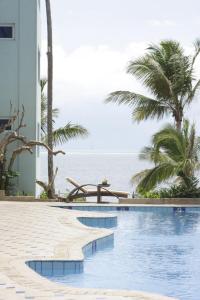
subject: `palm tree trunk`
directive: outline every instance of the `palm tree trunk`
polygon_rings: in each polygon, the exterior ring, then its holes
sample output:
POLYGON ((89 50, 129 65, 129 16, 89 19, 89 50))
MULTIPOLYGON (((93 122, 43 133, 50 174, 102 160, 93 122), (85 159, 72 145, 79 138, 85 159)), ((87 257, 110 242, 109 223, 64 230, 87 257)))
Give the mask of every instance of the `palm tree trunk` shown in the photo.
POLYGON ((176 125, 176 129, 179 131, 181 131, 182 125, 182 120, 179 120, 179 119, 175 121, 176 125))
POLYGON ((181 109, 177 109, 176 113, 173 115, 175 119, 175 125, 177 130, 180 131, 181 131, 182 127, 183 116, 183 112, 182 107, 181 109))
MULTIPOLYGON (((47 95, 48 99, 47 120, 47 135, 48 145, 51 150, 53 150, 53 143, 52 134, 53 130, 52 126, 53 124, 52 120, 53 98, 53 51, 52 30, 52 26, 51 7, 50 0, 46 0, 46 4, 47 26, 47 30, 48 48, 47 52, 48 64, 48 82, 47 95)), ((48 182, 53 184, 49 190, 48 194, 48 198, 55 198, 55 192, 53 180, 54 175, 53 168, 53 154, 49 152, 48 153, 48 182)))

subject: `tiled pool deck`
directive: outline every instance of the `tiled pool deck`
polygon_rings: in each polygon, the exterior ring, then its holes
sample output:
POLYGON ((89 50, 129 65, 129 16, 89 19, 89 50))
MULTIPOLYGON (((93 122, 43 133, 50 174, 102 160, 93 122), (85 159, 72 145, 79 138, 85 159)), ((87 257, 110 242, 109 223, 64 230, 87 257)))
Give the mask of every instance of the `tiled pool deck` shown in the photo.
POLYGON ((108 229, 98 228, 90 228, 80 223, 77 218, 89 217, 94 218, 101 217, 101 223, 103 217, 102 213, 60 209, 58 203, 32 203, 0 202, 0 300, 30 299, 43 300, 47 299, 86 300, 131 300, 166 300, 171 298, 139 292, 87 289, 81 289, 59 285, 48 280, 36 273, 26 265, 26 262, 57 261, 55 262, 70 261, 82 261, 83 257, 82 248, 95 240, 101 239, 111 235, 112 231, 108 229))

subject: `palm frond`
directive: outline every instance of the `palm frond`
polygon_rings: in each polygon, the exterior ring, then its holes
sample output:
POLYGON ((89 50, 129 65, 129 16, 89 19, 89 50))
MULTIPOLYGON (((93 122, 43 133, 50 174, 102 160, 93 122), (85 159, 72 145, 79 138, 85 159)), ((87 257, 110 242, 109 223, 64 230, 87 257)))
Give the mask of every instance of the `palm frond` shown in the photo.
MULTIPOLYGON (((139 183, 137 187, 137 191, 140 193, 145 192, 143 191, 147 192, 155 188, 157 184, 158 184, 176 175, 177 173, 177 166, 175 165, 170 164, 166 163, 162 163, 154 168, 150 169, 139 183)), ((136 176, 138 175, 137 173, 136 176)))
POLYGON ((116 91, 114 92, 109 94, 105 101, 107 103, 113 102, 119 105, 123 104, 127 105, 131 107, 134 107, 137 103, 141 101, 141 99, 146 99, 146 101, 150 100, 151 101, 157 101, 148 97, 146 97, 142 95, 127 91, 116 91))
POLYGON ((132 176, 131 181, 132 184, 138 183, 145 178, 151 169, 146 169, 142 171, 141 171, 136 174, 132 176))
POLYGON ((156 118, 158 120, 162 119, 163 117, 168 115, 170 112, 170 111, 169 107, 165 105, 165 103, 157 101, 156 100, 144 97, 138 97, 138 100, 137 105, 134 109, 132 113, 133 119, 139 122, 143 120, 152 119, 156 118))
POLYGON ((42 92, 43 93, 45 88, 48 81, 46 78, 44 78, 40 80, 41 93, 42 92))
POLYGON ((152 142, 153 143, 156 150, 156 151, 160 151, 160 149, 161 149, 167 154, 169 158, 176 161, 178 156, 179 157, 184 156, 185 146, 184 140, 182 134, 171 125, 166 125, 165 128, 156 133, 153 137, 152 142))
POLYGON ((200 39, 196 39, 194 43, 195 52, 193 58, 192 57, 192 62, 191 67, 193 68, 194 65, 197 58, 200 53, 200 39))
POLYGON ((134 120, 139 121, 145 120, 149 118, 154 118, 161 119, 164 115, 169 113, 169 108, 163 103, 149 97, 147 97, 143 95, 134 93, 127 91, 118 91, 111 93, 105 101, 107 102, 105 103, 113 102, 119 105, 124 104, 128 106, 133 107, 132 115, 134 120))
MULTIPOLYGON (((194 153, 195 148, 196 136, 196 132, 194 124, 193 124, 190 129, 190 131, 187 136, 188 141, 187 150, 187 154, 188 158, 190 158, 194 159, 194 155, 195 157, 196 153, 194 153)), ((189 126, 189 121, 188 123, 188 128, 189 126)))
POLYGON ((158 61, 155 60, 152 56, 148 55, 145 56, 130 62, 126 72, 135 76, 140 80, 141 80, 146 87, 151 91, 151 93, 160 99, 168 99, 172 97, 173 97, 173 93, 170 80, 168 79, 163 71, 162 67, 160 66, 158 61))
POLYGON ((172 159, 164 152, 154 146, 150 147, 144 147, 139 155, 139 159, 142 160, 146 160, 155 164, 156 165, 162 163, 174 163, 173 159, 172 159))
POLYGON ((185 53, 179 42, 171 40, 165 40, 156 45, 152 44, 147 49, 148 52, 143 56, 129 62, 127 72, 141 81, 151 94, 154 99, 126 91, 118 91, 110 94, 106 101, 107 102, 114 102, 118 104, 124 104, 134 108, 132 112, 134 119, 138 121, 145 120, 148 118, 154 118, 161 119, 166 114, 172 114, 178 129, 182 125, 180 124, 184 116, 184 110, 186 105, 191 103, 200 87, 200 81, 196 81, 194 74, 194 63, 200 52, 200 40, 197 40, 194 45, 195 49, 195 53, 192 59, 187 55, 185 53))
POLYGON ((194 86, 189 93, 189 94, 186 100, 186 103, 189 103, 187 104, 191 103, 192 99, 193 100, 200 88, 200 80, 198 80, 194 86))
POLYGON ((139 180, 138 188, 138 192, 143 193, 155 188, 158 184, 165 181, 170 178, 176 179, 178 177, 183 183, 187 185, 190 179, 195 176, 195 171, 200 168, 200 137, 196 137, 195 127, 194 125, 190 125, 188 120, 183 120, 183 127, 181 131, 176 129, 171 125, 167 125, 153 136, 152 141, 152 145, 143 149, 139 157, 142 159, 152 162, 156 165, 154 168, 140 172, 133 177, 133 179, 139 180))
POLYGON ((152 161, 154 162, 155 150, 155 148, 153 147, 144 147, 140 153, 139 155, 139 159, 141 160, 145 160, 152 161))
POLYGON ((88 133, 87 129, 80 125, 73 125, 75 124, 68 123, 68 124, 53 131, 53 141, 54 145, 62 144, 72 139, 78 138, 82 137, 83 138, 87 137, 89 133, 88 133))
MULTIPOLYGON (((58 118, 59 114, 59 109, 57 108, 53 108, 52 113, 53 119, 54 119, 58 118)), ((55 123, 55 120, 54 121, 55 123)))
MULTIPOLYGON (((65 143, 71 139, 78 138, 83 137, 81 138, 87 137, 89 133, 88 133, 87 129, 80 125, 75 124, 71 124, 70 122, 64 126, 57 129, 53 130, 53 140, 54 146, 65 143)), ((40 81, 41 91, 41 125, 42 137, 41 137, 43 141, 47 142, 47 113, 48 103, 47 98, 44 91, 45 88, 47 83, 47 79, 43 79, 40 81)), ((52 114, 53 118, 52 122, 55 123, 55 119, 57 118, 59 114, 59 109, 55 107, 52 111, 52 114)))

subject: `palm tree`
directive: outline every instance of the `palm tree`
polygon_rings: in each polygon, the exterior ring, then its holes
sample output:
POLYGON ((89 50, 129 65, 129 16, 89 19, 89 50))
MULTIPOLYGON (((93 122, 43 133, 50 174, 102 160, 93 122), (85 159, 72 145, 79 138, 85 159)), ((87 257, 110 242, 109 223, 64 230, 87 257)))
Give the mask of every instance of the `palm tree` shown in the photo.
POLYGON ((182 131, 178 130, 171 125, 167 125, 166 127, 154 135, 152 139, 152 147, 145 147, 140 155, 140 159, 149 161, 155 164, 153 168, 144 170, 133 176, 132 180, 138 182, 137 191, 142 194, 155 188, 159 184, 171 178, 175 178, 188 188, 192 178, 194 178, 195 173, 200 167, 200 161, 199 157, 200 151, 200 137, 196 137, 195 127, 194 125, 190 126, 188 121, 184 119, 182 131))
MULTIPOLYGON (((47 26, 47 48, 48 70, 48 87, 47 96, 48 100, 47 111, 47 143, 50 149, 53 151, 53 138, 52 134, 53 130, 52 118, 53 100, 53 49, 52 28, 52 24, 51 7, 50 0, 46 0, 46 4, 47 26)), ((49 151, 48 154, 48 182, 52 184, 48 192, 48 198, 55 198, 54 178, 53 156, 49 151)))
MULTIPOLYGON (((52 133, 52 138, 53 146, 57 146, 58 144, 62 144, 70 140, 71 139, 81 137, 87 137, 88 133, 87 129, 82 126, 77 124, 73 124, 70 122, 65 125, 62 127, 54 129, 55 120, 58 116, 59 114, 59 110, 55 107, 52 111, 52 118, 53 116, 52 125, 53 130, 52 133)), ((47 110, 48 102, 47 98, 45 94, 45 88, 47 83, 47 79, 42 79, 41 82, 41 122, 42 140, 46 142, 47 138, 47 119, 48 121, 47 114, 47 110)))
POLYGON ((184 51, 178 42, 171 40, 164 41, 161 41, 159 45, 151 45, 147 48, 148 52, 143 56, 135 60, 130 62, 127 69, 127 73, 131 74, 141 81, 150 93, 151 97, 128 91, 116 91, 110 94, 106 100, 106 102, 114 102, 118 104, 124 104, 133 108, 132 115, 134 120, 139 122, 151 118, 161 119, 165 116, 171 115, 175 121, 176 128, 180 130, 181 128, 185 107, 189 105, 195 96, 200 86, 200 80, 196 80, 194 73, 194 66, 197 58, 200 52, 200 40, 196 40, 194 44, 194 56, 189 56, 185 55, 184 51))
MULTIPOLYGON (((47 117, 48 101, 47 97, 45 93, 45 89, 47 84, 47 79, 42 79, 40 80, 41 92, 41 124, 42 136, 45 135, 46 137, 47 133, 47 117)), ((58 118, 58 113, 59 113, 58 109, 53 109, 52 112, 52 122, 54 123, 53 119, 54 120, 57 116, 58 118)))

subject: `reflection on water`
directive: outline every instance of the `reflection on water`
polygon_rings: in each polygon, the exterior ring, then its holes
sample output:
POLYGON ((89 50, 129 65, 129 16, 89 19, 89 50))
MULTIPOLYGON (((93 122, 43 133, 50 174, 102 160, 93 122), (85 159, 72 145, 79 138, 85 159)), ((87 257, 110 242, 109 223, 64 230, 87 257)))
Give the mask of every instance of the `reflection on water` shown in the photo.
POLYGON ((155 212, 118 212, 118 226, 114 231, 115 235, 114 248, 103 250, 86 259, 84 266, 84 273, 62 277, 52 278, 50 279, 66 284, 81 287, 106 288, 117 289, 129 289, 148 291, 176 297, 182 300, 199 300, 200 262, 200 253, 199 249, 200 239, 200 213, 196 212, 188 212, 182 213, 162 210, 155 212), (109 272, 109 276, 105 276, 109 272))

